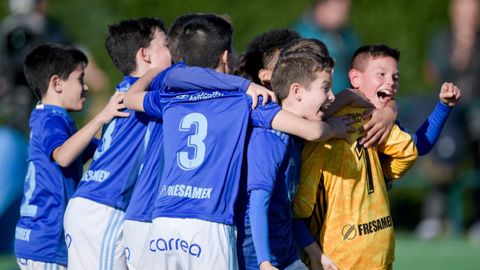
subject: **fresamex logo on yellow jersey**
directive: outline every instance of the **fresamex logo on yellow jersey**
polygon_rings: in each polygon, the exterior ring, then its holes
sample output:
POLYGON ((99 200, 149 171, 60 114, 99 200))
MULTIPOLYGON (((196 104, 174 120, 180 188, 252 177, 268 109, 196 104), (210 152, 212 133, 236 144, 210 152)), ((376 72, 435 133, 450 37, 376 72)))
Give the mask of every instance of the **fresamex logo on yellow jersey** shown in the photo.
POLYGON ((372 220, 368 222, 360 224, 347 224, 343 226, 342 231, 342 240, 353 240, 357 235, 360 236, 366 235, 389 228, 393 226, 393 224, 391 216, 387 216, 378 219, 372 220))

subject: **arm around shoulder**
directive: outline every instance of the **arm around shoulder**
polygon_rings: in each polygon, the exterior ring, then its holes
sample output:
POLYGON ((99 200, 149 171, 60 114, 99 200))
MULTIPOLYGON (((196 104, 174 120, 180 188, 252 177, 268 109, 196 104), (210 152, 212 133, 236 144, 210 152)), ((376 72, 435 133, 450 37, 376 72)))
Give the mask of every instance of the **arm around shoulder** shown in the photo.
POLYGON ((335 136, 335 130, 328 124, 320 120, 308 120, 293 114, 285 110, 280 110, 272 120, 272 128, 286 133, 294 135, 309 141, 322 140, 327 140, 335 136))
POLYGON ((128 90, 125 95, 124 103, 127 108, 132 110, 144 112, 144 108, 143 104, 146 93, 152 81, 163 69, 161 68, 153 68, 147 72, 134 83, 128 90))
POLYGON ((125 108, 122 102, 123 100, 123 94, 119 93, 115 93, 111 98, 109 102, 103 110, 88 123, 52 152, 52 158, 62 167, 68 167, 85 149, 90 143, 99 129, 105 124, 111 121, 115 117, 127 117, 128 113, 118 111, 125 108))

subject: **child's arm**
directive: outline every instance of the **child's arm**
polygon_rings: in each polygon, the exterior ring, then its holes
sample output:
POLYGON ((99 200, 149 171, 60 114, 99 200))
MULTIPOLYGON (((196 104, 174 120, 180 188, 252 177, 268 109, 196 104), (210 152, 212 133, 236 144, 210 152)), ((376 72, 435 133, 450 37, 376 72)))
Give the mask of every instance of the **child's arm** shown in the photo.
POLYGON ((319 245, 315 242, 304 248, 304 250, 309 257, 310 259, 310 270, 338 270, 338 268, 333 261, 329 257, 324 254, 319 245))
POLYGON ((303 249, 310 259, 310 269, 318 270, 323 269, 327 269, 338 270, 334 262, 324 254, 320 247, 317 243, 308 229, 304 219, 294 219, 292 225, 293 234, 297 243, 299 247, 303 249))
POLYGON ((419 157, 428 154, 436 143, 445 124, 451 111, 461 97, 461 92, 456 85, 449 83, 443 83, 439 95, 440 100, 432 112, 427 119, 414 134, 414 139, 417 146, 419 157))
POLYGON ((360 143, 366 147, 384 142, 387 138, 397 118, 397 106, 394 100, 390 101, 384 109, 376 109, 361 92, 355 89, 346 89, 335 95, 335 100, 324 113, 324 119, 328 119, 332 115, 345 106, 349 106, 363 108, 372 108, 368 110, 364 117, 371 119, 363 127, 365 134, 361 140, 360 143))
POLYGON ((346 106, 350 106, 362 108, 375 108, 362 93, 354 89, 345 89, 337 94, 334 101, 324 112, 323 119, 327 119, 333 115, 341 109, 346 106))
POLYGON ((125 95, 124 103, 127 108, 132 110, 144 112, 144 100, 146 93, 147 89, 149 88, 150 84, 155 77, 164 69, 161 68, 153 68, 148 71, 133 84, 128 90, 125 95))
POLYGON ((401 130, 398 125, 395 124, 386 142, 378 146, 377 151, 386 155, 386 156, 382 162, 382 170, 386 179, 395 180, 399 178, 409 170, 414 163, 418 155, 418 151, 411 135, 408 133, 401 130))
POLYGON ((115 117, 126 117, 130 114, 124 112, 118 111, 125 108, 122 102, 123 100, 123 94, 116 92, 111 98, 109 102, 103 110, 98 114, 87 124, 73 135, 60 146, 55 149, 52 153, 53 160, 62 167, 68 167, 83 151, 90 143, 98 130, 105 124, 111 121, 115 117))
POLYGON ((332 120, 328 123, 320 120, 308 120, 293 114, 285 110, 280 110, 275 116, 271 124, 272 128, 286 133, 295 135, 309 141, 324 141, 333 138, 348 139, 348 133, 354 131, 354 128, 349 125, 353 123, 351 120, 344 118, 337 118, 332 120))
MULTIPOLYGON (((252 108, 256 107, 258 102, 259 96, 263 96, 263 104, 266 104, 269 98, 276 102, 277 99, 274 93, 264 87, 237 76, 220 73, 207 68, 189 67, 178 65, 166 71, 165 77, 160 79, 159 83, 156 87, 164 89, 172 89, 203 90, 219 89, 225 91, 244 91, 252 97, 252 108)), ((125 103, 127 108, 137 111, 144 111, 143 103, 146 93, 153 79, 156 79, 161 69, 152 69, 146 73, 138 80, 133 84, 125 96, 125 103)))
POLYGON ((269 239, 268 218, 268 210, 270 202, 271 194, 265 190, 259 189, 255 189, 251 191, 249 200, 250 202, 249 215, 253 241, 258 262, 261 270, 268 269, 277 269, 270 264, 271 259, 269 239))
POLYGON ((263 96, 263 105, 265 105, 270 99, 277 103, 277 98, 274 92, 264 87, 242 77, 218 72, 212 69, 197 67, 189 67, 182 65, 177 65, 176 68, 171 69, 165 76, 164 85, 166 89, 178 89, 201 90, 220 89, 223 91, 245 91, 247 95, 252 96, 252 108, 256 108, 260 96, 263 96))
POLYGON ((360 139, 360 144, 367 148, 373 145, 377 145, 385 142, 389 135, 397 118, 398 113, 396 101, 391 99, 384 108, 380 109, 375 109, 365 114, 364 118, 370 119, 363 127, 365 134, 361 140, 360 139))

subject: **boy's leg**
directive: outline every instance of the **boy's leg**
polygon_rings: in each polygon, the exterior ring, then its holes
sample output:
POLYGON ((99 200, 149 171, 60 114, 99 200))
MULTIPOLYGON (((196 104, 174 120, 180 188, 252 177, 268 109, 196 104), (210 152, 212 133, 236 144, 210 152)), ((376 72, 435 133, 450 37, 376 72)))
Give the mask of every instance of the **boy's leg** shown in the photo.
POLYGON ((163 269, 219 269, 234 270, 238 269, 236 251, 235 226, 194 219, 168 218, 158 218, 153 221, 149 235, 147 238, 143 256, 138 269, 151 269, 155 266, 159 269, 163 267, 163 269))
POLYGON ((127 269, 123 240, 123 221, 125 213, 123 211, 82 198, 72 198, 68 204, 65 214, 64 222, 65 236, 68 249, 68 270, 85 269, 111 269, 120 270, 127 269))
POLYGON ((68 269, 65 266, 53 263, 48 263, 30 260, 21 258, 17 258, 17 263, 20 269, 23 270, 64 270, 68 269))
POLYGON ((145 244, 146 239, 149 233, 150 229, 152 223, 148 222, 142 222, 129 220, 125 220, 123 227, 124 240, 125 246, 125 254, 127 261, 128 269, 131 270, 139 269, 138 264, 143 252, 143 248, 145 244))

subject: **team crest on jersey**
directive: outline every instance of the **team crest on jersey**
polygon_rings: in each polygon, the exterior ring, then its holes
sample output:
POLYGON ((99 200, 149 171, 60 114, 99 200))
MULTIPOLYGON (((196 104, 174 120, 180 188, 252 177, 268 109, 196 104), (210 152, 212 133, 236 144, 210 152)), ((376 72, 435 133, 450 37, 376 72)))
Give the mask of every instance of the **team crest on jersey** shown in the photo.
POLYGON ((188 99, 190 95, 184 94, 180 95, 177 95, 176 98, 181 100, 188 99))
POLYGON ((204 100, 209 99, 213 99, 218 98, 223 96, 225 95, 218 91, 213 91, 215 92, 202 92, 196 93, 192 95, 187 94, 177 95, 176 98, 177 99, 181 100, 196 101, 204 100))

